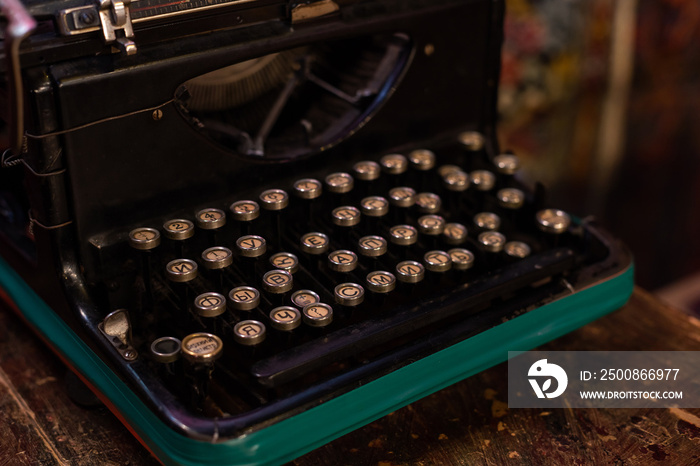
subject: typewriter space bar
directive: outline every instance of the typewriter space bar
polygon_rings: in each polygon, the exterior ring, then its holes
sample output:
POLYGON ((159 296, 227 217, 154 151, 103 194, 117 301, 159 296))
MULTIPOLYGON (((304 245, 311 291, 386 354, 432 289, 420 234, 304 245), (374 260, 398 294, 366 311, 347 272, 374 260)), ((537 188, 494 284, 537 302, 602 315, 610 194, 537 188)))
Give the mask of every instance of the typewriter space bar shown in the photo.
POLYGON ((574 252, 566 248, 559 248, 520 261, 497 272, 476 281, 460 291, 447 295, 444 299, 428 301, 407 307, 395 314, 384 318, 365 321, 343 328, 316 340, 311 341, 282 353, 257 361, 251 368, 252 375, 263 385, 269 387, 276 387, 289 382, 335 361, 340 361, 425 327, 484 303, 510 292, 514 291, 571 268, 574 262, 574 252))

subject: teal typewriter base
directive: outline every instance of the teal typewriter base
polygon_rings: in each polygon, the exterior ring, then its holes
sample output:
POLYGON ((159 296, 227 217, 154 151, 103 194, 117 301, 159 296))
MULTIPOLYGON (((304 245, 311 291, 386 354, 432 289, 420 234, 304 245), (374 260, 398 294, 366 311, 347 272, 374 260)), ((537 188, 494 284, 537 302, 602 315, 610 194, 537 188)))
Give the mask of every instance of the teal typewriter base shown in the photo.
POLYGON ((632 293, 634 269, 631 265, 604 281, 533 310, 443 350, 412 363, 369 383, 297 415, 236 438, 213 443, 188 438, 170 429, 144 404, 7 264, 0 258, 0 287, 3 297, 62 359, 81 377, 153 455, 166 464, 197 465, 237 464, 241 465, 276 464, 291 460, 412 402, 506 360, 508 351, 525 351, 572 331, 624 305, 632 293), (493 342, 508 342, 507 347, 493 342))

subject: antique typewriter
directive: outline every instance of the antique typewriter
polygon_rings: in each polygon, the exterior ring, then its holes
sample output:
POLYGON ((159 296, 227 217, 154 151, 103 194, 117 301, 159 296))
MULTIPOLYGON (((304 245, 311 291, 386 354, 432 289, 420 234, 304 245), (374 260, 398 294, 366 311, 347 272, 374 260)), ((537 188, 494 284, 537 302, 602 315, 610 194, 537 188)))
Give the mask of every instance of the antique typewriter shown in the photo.
POLYGON ((591 221, 560 211, 541 186, 526 187, 519 180, 517 155, 500 152, 495 138, 496 100, 504 4, 493 0, 189 0, 23 0, 3 0, 2 109, 9 141, 0 172, 0 283, 2 295, 163 463, 189 464, 277 463, 289 460, 408 403, 506 359, 508 350, 525 350, 559 336, 623 305, 633 288, 630 253, 591 221))

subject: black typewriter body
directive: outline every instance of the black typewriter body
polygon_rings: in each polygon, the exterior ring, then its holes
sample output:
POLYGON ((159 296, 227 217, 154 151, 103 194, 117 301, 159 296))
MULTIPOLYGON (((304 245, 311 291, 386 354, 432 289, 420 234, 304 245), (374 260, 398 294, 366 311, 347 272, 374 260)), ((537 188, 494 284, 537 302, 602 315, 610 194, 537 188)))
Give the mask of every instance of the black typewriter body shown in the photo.
MULTIPOLYGON (((3 214, 0 250, 5 260, 132 395, 170 432, 205 445, 231 442, 316 409, 472 338, 524 316, 604 282, 625 278, 604 293, 610 298, 598 313, 583 309, 558 331, 540 331, 534 323, 523 324, 523 331, 552 338, 624 303, 631 290, 631 260, 627 251, 591 222, 576 219, 560 227, 567 215, 552 208, 541 187, 528 191, 508 167, 499 166, 495 129, 503 4, 497 1, 326 1, 302 3, 257 0, 168 9, 160 2, 128 2, 134 32, 117 27, 116 40, 108 41, 99 27, 100 7, 84 2, 27 2, 24 7, 40 24, 19 46, 21 86, 11 80, 10 51, 5 53, 6 101, 20 88, 25 142, 14 146, 15 165, 2 170, 3 214)), ((149 438, 144 441, 164 462, 186 462, 149 438)), ((294 450, 261 462, 286 460, 320 443, 315 438, 294 450)), ((461 377, 496 361, 469 354, 475 363, 461 377)), ((69 362, 90 381, 90 362, 69 362)), ((493 341, 507 357, 508 343, 493 341)), ((40 328, 56 351, 61 347, 40 328)), ((395 404, 376 408, 376 417, 395 404)), ((229 451, 227 462, 242 461, 229 451)))

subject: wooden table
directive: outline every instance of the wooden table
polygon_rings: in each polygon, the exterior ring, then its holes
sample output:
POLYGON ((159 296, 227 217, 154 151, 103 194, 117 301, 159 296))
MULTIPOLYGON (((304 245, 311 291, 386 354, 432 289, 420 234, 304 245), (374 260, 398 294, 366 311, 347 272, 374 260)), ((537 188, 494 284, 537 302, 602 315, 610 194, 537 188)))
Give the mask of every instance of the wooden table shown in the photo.
MULTIPOLYGON (((343 437, 294 461, 298 465, 339 464, 374 464, 378 465, 421 464, 527 464, 700 464, 700 409, 509 409, 507 405, 507 366, 502 364, 423 399, 343 437)), ((0 465, 28 464, 128 465, 157 464, 110 412, 103 408, 88 410, 75 407, 66 395, 64 388, 65 367, 7 308, 1 308, 0 316, 0 465)), ((543 347, 548 350, 700 350, 700 321, 666 306, 644 291, 637 289, 626 307, 543 347)))

